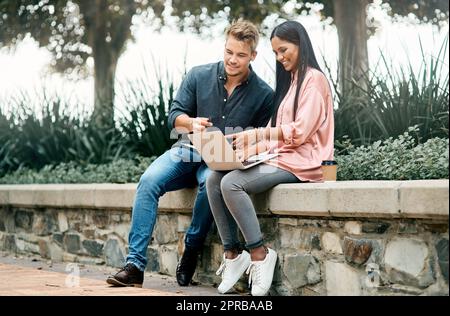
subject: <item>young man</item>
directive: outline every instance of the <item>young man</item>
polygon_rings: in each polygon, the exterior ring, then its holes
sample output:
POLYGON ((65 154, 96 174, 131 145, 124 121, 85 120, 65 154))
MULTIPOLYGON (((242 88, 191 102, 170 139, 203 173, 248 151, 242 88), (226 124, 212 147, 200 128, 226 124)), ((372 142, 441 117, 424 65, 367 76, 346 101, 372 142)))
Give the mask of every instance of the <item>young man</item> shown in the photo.
MULTIPOLYGON (((224 60, 220 62, 194 67, 184 79, 174 100, 168 118, 169 126, 180 133, 201 131, 212 125, 225 133, 225 128, 241 128, 265 126, 272 114, 273 90, 251 70, 250 63, 255 59, 259 35, 255 26, 247 21, 237 21, 227 29, 224 56, 224 60)), ((142 287, 143 275, 147 262, 147 249, 156 220, 159 198, 167 192, 198 185, 198 191, 192 214, 192 221, 185 238, 185 250, 178 264, 176 274, 179 285, 186 286, 190 283, 197 264, 197 259, 213 220, 207 196, 205 184, 210 171, 197 152, 179 142, 152 163, 142 176, 138 185, 133 208, 131 228, 129 235, 129 253, 126 259, 126 265, 116 275, 108 277, 107 283, 118 286, 133 286, 142 287)))

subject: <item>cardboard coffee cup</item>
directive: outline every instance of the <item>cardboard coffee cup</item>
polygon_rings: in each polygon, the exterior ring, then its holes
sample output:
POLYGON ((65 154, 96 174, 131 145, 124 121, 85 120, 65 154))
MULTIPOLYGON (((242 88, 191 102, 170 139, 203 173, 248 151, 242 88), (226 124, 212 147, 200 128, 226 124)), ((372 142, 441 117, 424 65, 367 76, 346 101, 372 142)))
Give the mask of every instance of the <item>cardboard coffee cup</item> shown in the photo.
POLYGON ((322 161, 321 169, 322 167, 323 177, 324 181, 336 181, 337 177, 337 162, 333 160, 324 160, 325 161, 322 161))

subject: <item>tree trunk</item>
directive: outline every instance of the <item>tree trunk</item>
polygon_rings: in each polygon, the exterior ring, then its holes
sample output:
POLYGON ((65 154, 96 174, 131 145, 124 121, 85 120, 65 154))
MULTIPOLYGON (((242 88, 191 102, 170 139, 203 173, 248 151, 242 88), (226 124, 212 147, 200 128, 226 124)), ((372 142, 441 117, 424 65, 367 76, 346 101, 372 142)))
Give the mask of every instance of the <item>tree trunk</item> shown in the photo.
POLYGON ((92 55, 94 59, 94 84, 95 88, 94 105, 94 110, 92 118, 92 122, 99 128, 109 128, 114 127, 114 89, 115 73, 118 60, 124 47, 126 41, 131 35, 130 27, 131 25, 131 20, 136 8, 136 3, 132 0, 124 0, 118 1, 123 12, 115 13, 111 12, 109 8, 109 1, 101 0, 91 1, 78 1, 81 13, 83 14, 89 45, 92 49, 92 55))
POLYGON ((118 58, 117 53, 113 51, 105 41, 104 37, 96 37, 93 49, 94 65, 95 72, 94 75, 94 85, 95 89, 94 104, 93 121, 98 127, 109 128, 114 126, 114 97, 115 93, 114 90, 115 74, 118 58))
POLYGON ((339 41, 339 83, 341 94, 347 93, 350 87, 349 80, 355 80, 364 87, 363 75, 368 71, 368 54, 367 43, 368 37, 366 19, 367 15, 366 8, 369 2, 368 0, 334 0, 334 18, 338 33, 339 41))

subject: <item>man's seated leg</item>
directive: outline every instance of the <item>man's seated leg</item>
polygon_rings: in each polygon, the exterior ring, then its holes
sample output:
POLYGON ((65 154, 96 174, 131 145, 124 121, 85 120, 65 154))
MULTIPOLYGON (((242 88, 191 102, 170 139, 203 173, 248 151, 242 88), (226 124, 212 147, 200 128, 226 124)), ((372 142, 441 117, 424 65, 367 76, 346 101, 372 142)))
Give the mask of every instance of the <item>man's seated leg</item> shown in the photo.
POLYGON ((210 208, 207 196, 206 187, 206 180, 210 172, 205 163, 203 163, 197 171, 196 175, 198 183, 198 190, 196 200, 194 205, 191 224, 186 234, 185 243, 185 249, 181 258, 177 266, 176 275, 178 284, 181 286, 187 286, 190 284, 196 268, 199 254, 203 248, 203 244, 213 221, 213 217, 210 208))
POLYGON ((147 250, 153 231, 156 220, 159 198, 167 192, 176 190, 195 185, 195 173, 201 162, 192 161, 192 156, 191 149, 183 147, 176 147, 166 152, 155 160, 148 168, 141 177, 136 192, 132 214, 131 229, 129 235, 129 253, 126 259, 126 265, 115 275, 108 277, 107 283, 117 286, 138 286, 143 284, 143 272, 147 264, 147 250))

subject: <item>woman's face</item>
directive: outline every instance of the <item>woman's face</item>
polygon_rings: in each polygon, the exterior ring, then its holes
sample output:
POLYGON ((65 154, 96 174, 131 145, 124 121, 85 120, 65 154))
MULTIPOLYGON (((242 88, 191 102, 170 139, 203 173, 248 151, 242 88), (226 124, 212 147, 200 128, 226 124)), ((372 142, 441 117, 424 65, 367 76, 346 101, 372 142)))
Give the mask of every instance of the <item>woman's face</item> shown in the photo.
POLYGON ((293 43, 283 40, 278 37, 274 36, 271 41, 271 44, 276 57, 276 60, 282 64, 285 70, 290 72, 294 72, 298 69, 299 51, 299 47, 293 43))

